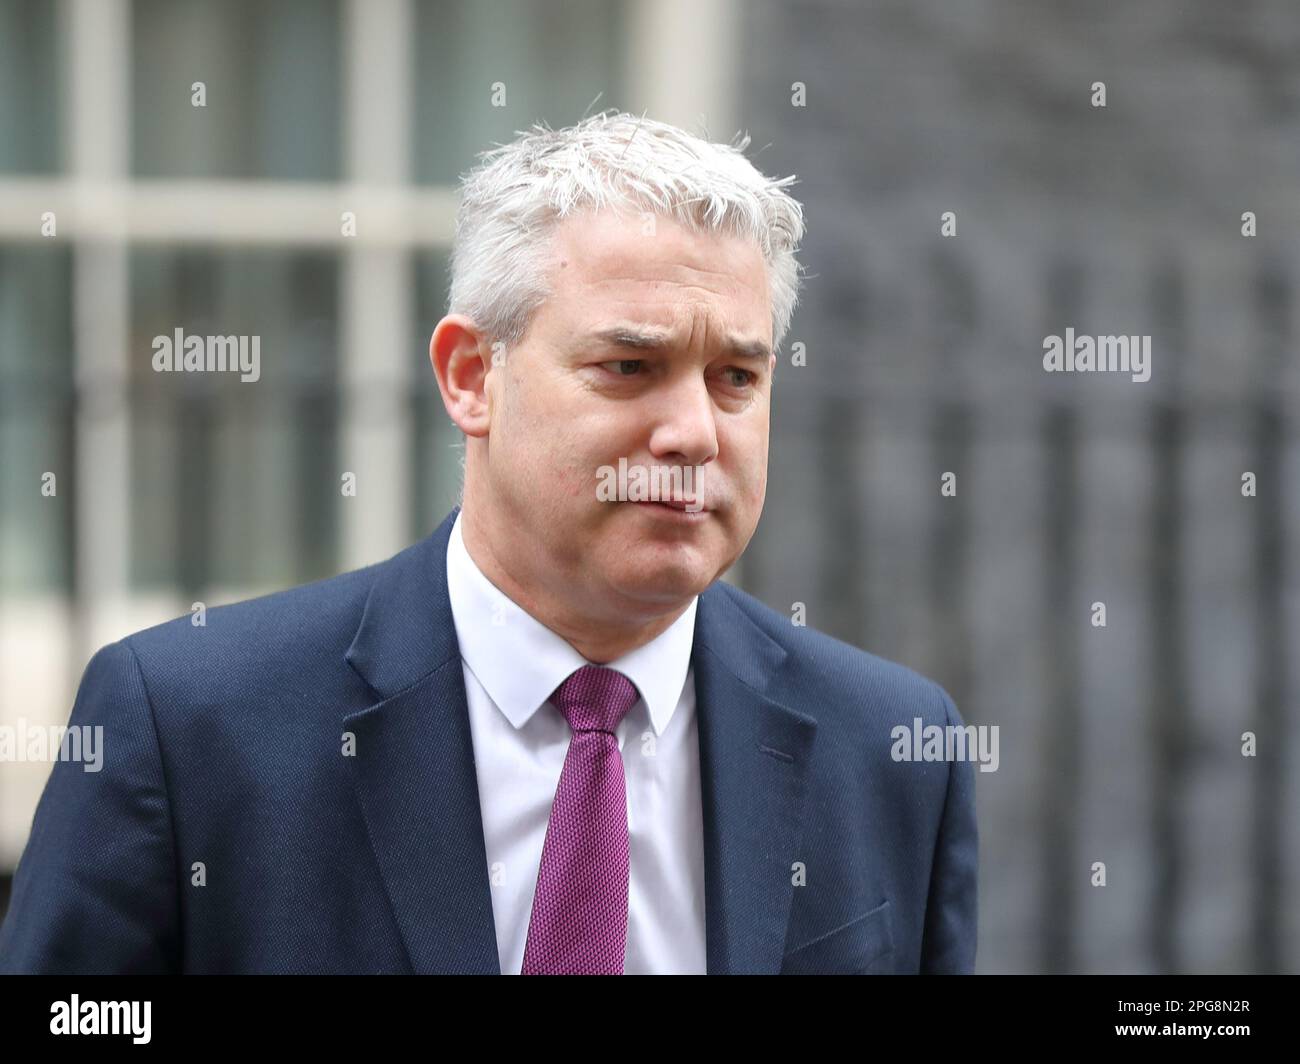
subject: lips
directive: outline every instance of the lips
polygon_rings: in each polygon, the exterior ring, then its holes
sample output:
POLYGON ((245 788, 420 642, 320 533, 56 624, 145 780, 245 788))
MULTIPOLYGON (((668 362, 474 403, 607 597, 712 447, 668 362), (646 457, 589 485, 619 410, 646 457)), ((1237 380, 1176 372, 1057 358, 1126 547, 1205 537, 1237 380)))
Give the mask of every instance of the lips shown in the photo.
POLYGON ((670 500, 645 500, 649 503, 663 505, 680 510, 688 510, 691 512, 702 512, 708 509, 700 504, 695 500, 687 499, 674 499, 670 500))

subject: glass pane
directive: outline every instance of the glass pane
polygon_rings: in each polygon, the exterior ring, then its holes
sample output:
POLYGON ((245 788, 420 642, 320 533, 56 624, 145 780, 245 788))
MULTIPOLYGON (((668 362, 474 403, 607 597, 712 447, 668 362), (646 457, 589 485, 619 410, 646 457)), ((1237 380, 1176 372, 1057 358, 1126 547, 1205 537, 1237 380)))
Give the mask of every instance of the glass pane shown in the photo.
POLYGON ((56 60, 56 23, 59 6, 47 0, 0 0, 0 171, 24 173, 50 173, 60 168, 59 127, 60 89, 56 60))
POLYGON ((72 523, 75 502, 72 393, 71 258, 66 247, 36 246, 28 247, 0 247, 0 457, 0 591, 5 593, 71 591, 72 523), (57 494, 50 498, 40 493, 45 472, 54 472, 57 494))
POLYGON ((134 489, 133 579, 137 585, 175 587, 196 592, 208 586, 276 588, 333 574, 337 558, 338 262, 332 254, 316 252, 142 248, 133 252, 131 265, 134 489), (250 381, 238 370, 209 368, 202 372, 154 369, 155 359, 201 341, 205 367, 216 367, 217 338, 232 338, 243 344, 250 381))
POLYGON ((264 178, 335 181, 340 175, 341 111, 340 11, 336 0, 135 0, 133 11, 133 169, 138 176, 159 177, 264 178), (205 86, 205 106, 194 107, 192 86, 199 81, 205 86))
POLYGON ((415 48, 415 180, 420 183, 449 184, 473 164, 475 155, 495 143, 514 140, 514 132, 544 119, 554 128, 573 123, 585 114, 611 107, 624 107, 624 55, 628 5, 625 0, 563 0, 542 4, 529 0, 418 0, 415 48), (493 106, 492 85, 504 84, 506 106, 493 106))

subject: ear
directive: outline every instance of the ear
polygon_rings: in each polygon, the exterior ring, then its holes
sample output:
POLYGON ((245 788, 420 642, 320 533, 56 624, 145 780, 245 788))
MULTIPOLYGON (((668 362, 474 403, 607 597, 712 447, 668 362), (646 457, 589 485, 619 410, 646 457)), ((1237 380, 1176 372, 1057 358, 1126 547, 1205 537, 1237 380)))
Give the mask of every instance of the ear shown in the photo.
POLYGON ((484 333, 467 317, 457 314, 444 316, 435 329, 430 340, 430 359, 447 412, 455 424, 469 437, 487 436, 490 425, 490 406, 487 391, 487 378, 492 365, 492 353, 484 333))

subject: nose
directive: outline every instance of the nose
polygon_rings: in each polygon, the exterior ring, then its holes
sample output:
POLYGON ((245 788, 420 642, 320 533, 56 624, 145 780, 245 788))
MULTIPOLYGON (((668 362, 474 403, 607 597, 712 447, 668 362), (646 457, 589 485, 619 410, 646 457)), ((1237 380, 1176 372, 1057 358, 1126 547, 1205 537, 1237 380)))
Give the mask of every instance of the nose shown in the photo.
POLYGON ((649 443, 650 452, 656 460, 668 464, 701 466, 715 458, 718 452, 717 432, 713 399, 710 395, 706 381, 692 374, 662 393, 656 414, 656 421, 649 443))

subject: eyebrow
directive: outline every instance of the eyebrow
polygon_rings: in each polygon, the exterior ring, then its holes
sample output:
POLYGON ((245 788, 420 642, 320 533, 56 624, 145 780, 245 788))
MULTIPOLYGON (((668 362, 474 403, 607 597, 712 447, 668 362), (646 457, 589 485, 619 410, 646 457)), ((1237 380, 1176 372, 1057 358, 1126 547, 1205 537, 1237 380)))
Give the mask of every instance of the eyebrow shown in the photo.
MULTIPOLYGON (((648 331, 630 326, 614 326, 592 332, 588 338, 591 342, 630 350, 657 353, 667 353, 674 346, 671 337, 665 333, 648 331)), ((724 342, 724 348, 729 357, 767 362, 771 356, 771 349, 764 341, 752 341, 731 337, 724 342)))

